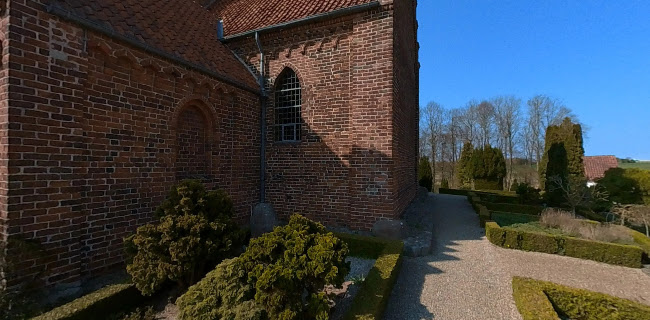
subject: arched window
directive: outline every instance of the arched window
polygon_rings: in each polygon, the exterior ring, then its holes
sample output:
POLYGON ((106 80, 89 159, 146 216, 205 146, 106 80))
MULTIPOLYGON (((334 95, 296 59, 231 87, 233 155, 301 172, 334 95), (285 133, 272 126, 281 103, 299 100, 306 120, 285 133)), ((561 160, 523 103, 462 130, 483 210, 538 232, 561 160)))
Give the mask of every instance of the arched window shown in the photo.
POLYGON ((300 82, 295 72, 288 68, 283 71, 276 81, 275 92, 275 116, 274 131, 275 141, 280 142, 295 142, 301 140, 301 131, 302 119, 301 115, 302 95, 300 82))

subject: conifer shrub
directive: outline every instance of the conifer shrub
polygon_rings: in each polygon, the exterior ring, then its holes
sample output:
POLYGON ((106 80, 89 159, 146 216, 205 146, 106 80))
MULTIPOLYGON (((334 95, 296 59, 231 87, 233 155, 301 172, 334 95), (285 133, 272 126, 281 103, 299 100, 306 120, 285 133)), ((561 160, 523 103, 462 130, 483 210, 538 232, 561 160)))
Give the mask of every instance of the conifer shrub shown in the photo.
POLYGON ((221 264, 202 281, 178 299, 181 319, 275 319, 290 320, 313 319, 328 319, 330 309, 327 296, 323 290, 326 285, 341 286, 349 270, 349 263, 345 262, 348 252, 347 244, 326 230, 324 226, 299 215, 293 215, 287 226, 277 227, 273 231, 251 241, 245 252, 238 258, 226 261, 221 264))
POLYGON ((489 146, 484 146, 483 148, 475 149, 472 153, 470 164, 470 169, 471 175, 474 180, 475 189, 480 190, 503 190, 503 180, 506 175, 506 166, 505 159, 501 150, 497 148, 493 148, 489 146))
POLYGON ((232 220, 233 212, 233 203, 224 191, 206 191, 204 186, 198 181, 186 180, 173 187, 167 198, 157 210, 156 215, 159 219, 158 223, 145 225, 138 228, 137 233, 125 239, 125 250, 127 254, 127 271, 131 276, 136 287, 145 295, 151 295, 169 281, 177 282, 181 288, 185 288, 199 280, 209 270, 226 258, 234 256, 241 246, 243 234, 232 220))
POLYGON ((431 164, 428 157, 421 157, 418 164, 418 181, 420 186, 427 188, 428 191, 431 192, 433 187, 433 180, 432 173, 431 164))

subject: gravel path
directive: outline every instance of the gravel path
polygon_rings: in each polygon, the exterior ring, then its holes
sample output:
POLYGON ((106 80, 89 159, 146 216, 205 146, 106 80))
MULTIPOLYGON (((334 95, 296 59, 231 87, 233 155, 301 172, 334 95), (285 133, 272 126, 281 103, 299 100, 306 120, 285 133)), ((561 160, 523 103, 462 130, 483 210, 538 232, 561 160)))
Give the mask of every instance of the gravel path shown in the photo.
POLYGON ((521 276, 550 281, 574 287, 606 293, 650 305, 650 277, 638 269, 619 267, 591 261, 561 256, 505 249, 494 246, 485 239, 484 230, 479 227, 478 217, 473 211, 465 197, 437 194, 429 198, 431 211, 436 223, 434 227, 435 247, 433 255, 416 258, 406 258, 386 311, 385 319, 418 319, 464 320, 481 319, 521 319, 512 297, 511 280, 513 276, 521 276))

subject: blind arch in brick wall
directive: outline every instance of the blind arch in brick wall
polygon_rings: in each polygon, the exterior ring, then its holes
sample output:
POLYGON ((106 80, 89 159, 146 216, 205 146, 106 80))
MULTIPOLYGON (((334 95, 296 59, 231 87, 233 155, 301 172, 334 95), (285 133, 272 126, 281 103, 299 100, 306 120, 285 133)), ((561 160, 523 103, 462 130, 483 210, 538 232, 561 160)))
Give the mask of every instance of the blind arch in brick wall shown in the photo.
POLYGON ((213 148, 216 146, 214 133, 215 127, 215 116, 214 112, 206 101, 199 97, 192 97, 184 100, 180 103, 172 121, 173 145, 173 163, 176 181, 187 179, 195 179, 200 180, 206 183, 210 183, 214 179, 213 148))

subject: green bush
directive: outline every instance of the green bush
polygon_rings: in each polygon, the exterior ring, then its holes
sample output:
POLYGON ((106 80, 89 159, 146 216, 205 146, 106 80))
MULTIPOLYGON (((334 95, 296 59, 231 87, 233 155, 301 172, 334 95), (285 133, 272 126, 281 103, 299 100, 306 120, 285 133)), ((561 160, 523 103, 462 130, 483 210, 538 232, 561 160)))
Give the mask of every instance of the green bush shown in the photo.
POLYGON ((329 314, 328 298, 322 290, 327 284, 340 287, 349 271, 349 265, 345 260, 348 253, 347 245, 333 234, 326 231, 325 227, 299 215, 293 215, 286 226, 276 227, 273 231, 251 241, 247 249, 239 258, 222 263, 207 277, 178 299, 181 310, 182 319, 219 319, 219 316, 228 315, 227 319, 327 319, 329 314), (219 289, 227 292, 216 294, 219 289))
POLYGON ((519 311, 522 316, 523 320, 560 320, 560 319, 553 306, 543 290, 538 286, 536 281, 517 277, 514 277, 512 282, 513 290, 513 296, 516 305, 519 311))
POLYGON ((351 251, 358 252, 364 248, 376 248, 382 245, 382 249, 378 256, 374 266, 370 271, 358 293, 355 297, 351 306, 344 316, 344 320, 378 320, 383 319, 383 314, 387 305, 392 290, 400 270, 402 259, 403 243, 399 241, 382 240, 348 235, 341 238, 351 246, 351 251), (368 242, 364 245, 360 243, 368 242))
POLYGON ((517 195, 519 196, 520 203, 525 204, 535 204, 541 202, 541 196, 540 194, 541 190, 533 187, 527 183, 519 183, 513 186, 517 195))
POLYGON ((447 179, 443 179, 442 178, 440 187, 443 188, 449 188, 449 181, 447 179))
POLYGON ((527 223, 539 220, 539 216, 535 215, 522 214, 507 212, 491 211, 491 219, 496 222, 501 226, 509 226, 515 224, 527 223))
POLYGON ((598 187, 606 190, 609 196, 610 201, 621 204, 645 204, 650 205, 650 170, 613 168, 606 171, 604 177, 598 180, 598 187))
POLYGON ((482 148, 477 148, 472 153, 470 163, 470 169, 471 175, 474 180, 475 188, 481 190, 503 190, 503 180, 506 175, 506 166, 505 159, 501 150, 497 148, 493 148, 489 145, 482 148))
POLYGON ((447 194, 454 195, 467 196, 469 192, 472 192, 469 190, 453 189, 439 188, 438 192, 441 194, 447 194))
POLYGON ((483 205, 478 205, 478 209, 480 226, 484 228, 485 226, 486 221, 492 220, 491 219, 491 215, 489 210, 483 205))
POLYGON ((495 222, 486 222, 486 235, 489 241, 494 244, 501 247, 520 250, 557 254, 584 259, 592 260, 617 265, 638 268, 642 266, 643 250, 637 246, 616 244, 594 241, 580 239, 572 237, 532 232, 506 227, 501 227, 495 222))
POLYGON ((186 180, 173 187, 167 198, 155 213, 160 220, 158 224, 148 224, 138 228, 137 233, 125 239, 125 250, 127 254, 127 271, 131 276, 136 287, 145 295, 150 295, 162 287, 165 282, 174 281, 183 288, 195 283, 209 270, 213 268, 224 259, 233 256, 239 249, 244 236, 232 220, 233 212, 232 202, 223 191, 207 191, 199 181, 186 180))
POLYGON ((145 300, 144 298, 132 284, 119 284, 106 287, 77 299, 69 303, 52 310, 33 319, 36 320, 73 320, 102 319, 121 310, 127 310, 136 306, 145 300))
POLYGON ((588 259, 611 264, 621 265, 634 268, 642 268, 642 263, 643 251, 640 247, 636 246, 608 243, 588 240, 571 237, 566 237, 565 242, 565 255, 583 259, 588 259))
POLYGON ((255 301, 255 289, 254 285, 247 283, 247 275, 238 263, 238 257, 230 260, 225 260, 212 271, 207 274, 205 278, 193 286, 189 288, 187 292, 177 299, 176 303, 179 309, 179 320, 205 320, 226 319, 249 320, 261 320, 266 319, 266 312, 255 301))
POLYGON ((559 320, 561 316, 567 319, 600 320, 635 320, 650 319, 650 307, 631 301, 595 292, 573 288, 549 282, 516 277, 513 280, 513 296, 518 309, 524 320, 559 320))
POLYGON ((418 165, 418 179, 419 185, 426 188, 430 192, 432 191, 433 183, 433 178, 432 173, 431 164, 428 157, 420 157, 418 165))
POLYGON ((488 209, 492 211, 507 212, 523 214, 534 215, 540 215, 545 208, 541 206, 535 206, 515 204, 499 203, 494 203, 486 202, 485 205, 488 209))

